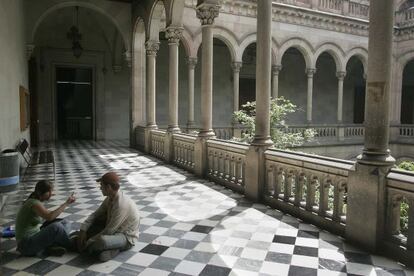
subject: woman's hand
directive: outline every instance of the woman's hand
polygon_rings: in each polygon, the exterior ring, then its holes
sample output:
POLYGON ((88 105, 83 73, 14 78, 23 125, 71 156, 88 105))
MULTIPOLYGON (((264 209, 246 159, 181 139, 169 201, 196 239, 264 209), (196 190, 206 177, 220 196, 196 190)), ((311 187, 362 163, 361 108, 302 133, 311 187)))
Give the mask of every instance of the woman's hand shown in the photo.
POLYGON ((66 202, 67 204, 71 204, 76 201, 76 197, 74 196, 74 192, 72 192, 72 194, 67 198, 66 202))

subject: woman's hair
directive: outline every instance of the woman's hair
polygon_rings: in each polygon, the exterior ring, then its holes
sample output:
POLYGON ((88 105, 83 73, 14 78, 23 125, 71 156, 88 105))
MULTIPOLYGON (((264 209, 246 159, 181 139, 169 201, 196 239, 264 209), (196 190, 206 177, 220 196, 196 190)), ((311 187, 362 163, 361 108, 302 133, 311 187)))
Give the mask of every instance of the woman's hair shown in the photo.
POLYGON ((34 192, 31 193, 28 198, 40 199, 40 196, 48 192, 52 191, 53 187, 54 187, 52 182, 48 180, 41 180, 37 182, 34 192))

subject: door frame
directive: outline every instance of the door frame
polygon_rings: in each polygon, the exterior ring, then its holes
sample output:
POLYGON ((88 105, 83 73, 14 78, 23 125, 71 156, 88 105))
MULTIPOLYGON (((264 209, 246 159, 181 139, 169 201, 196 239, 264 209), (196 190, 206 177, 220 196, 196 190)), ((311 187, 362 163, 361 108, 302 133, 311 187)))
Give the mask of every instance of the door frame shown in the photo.
POLYGON ((96 141, 97 140, 96 121, 96 87, 95 66, 93 65, 82 64, 60 63, 54 63, 52 75, 53 82, 52 89, 52 95, 53 99, 52 101, 53 105, 54 123, 54 141, 59 140, 58 131, 57 109, 58 103, 57 89, 57 85, 56 72, 58 68, 74 68, 72 69, 82 68, 91 69, 92 73, 92 131, 92 139, 96 141))

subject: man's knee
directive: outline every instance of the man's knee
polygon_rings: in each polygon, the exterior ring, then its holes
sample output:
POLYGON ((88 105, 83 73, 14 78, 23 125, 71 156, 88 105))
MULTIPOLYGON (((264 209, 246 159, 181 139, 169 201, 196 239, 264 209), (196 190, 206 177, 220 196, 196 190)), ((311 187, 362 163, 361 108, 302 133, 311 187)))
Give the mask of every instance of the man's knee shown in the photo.
POLYGON ((90 251, 93 252, 98 252, 102 251, 106 249, 106 243, 105 239, 101 236, 100 236, 94 240, 90 246, 90 251))

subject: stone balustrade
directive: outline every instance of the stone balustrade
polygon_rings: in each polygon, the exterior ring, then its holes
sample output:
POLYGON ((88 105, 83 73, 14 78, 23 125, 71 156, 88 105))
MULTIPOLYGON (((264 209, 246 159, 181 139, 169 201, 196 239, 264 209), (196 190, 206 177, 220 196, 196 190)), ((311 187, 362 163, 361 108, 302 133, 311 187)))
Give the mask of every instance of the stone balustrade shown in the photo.
POLYGON ((409 9, 396 12, 395 16, 396 24, 397 26, 402 28, 413 27, 414 25, 414 8, 411 8, 409 9))
POLYGON ((317 225, 343 235, 345 231, 346 213, 347 184, 348 172, 353 169, 354 163, 350 161, 328 158, 312 155, 270 149, 265 152, 265 168, 266 172, 265 195, 265 200, 268 204, 298 217, 312 222, 317 225))
POLYGON ((403 170, 392 169, 387 176, 386 191, 386 209, 385 236, 386 238, 384 244, 385 248, 400 259, 408 263, 412 263, 414 260, 414 223, 412 223, 414 220, 414 172, 402 171, 403 170), (403 227, 401 227, 401 220, 404 220, 403 227), (405 204, 402 209, 402 204, 405 204))
POLYGON ((399 133, 401 137, 410 138, 414 138, 414 125, 401 125, 399 129, 399 133))
POLYGON ((194 145, 196 140, 195 136, 183 134, 173 134, 173 142, 174 154, 172 160, 174 164, 187 170, 194 173, 194 165, 195 167, 194 159, 194 145))
POLYGON ((233 127, 214 127, 213 129, 215 133, 215 136, 219 139, 225 140, 229 140, 233 138, 233 127))
POLYGON ((162 130, 152 130, 151 133, 151 154, 161 159, 165 159, 165 149, 164 145, 166 137, 166 131, 162 130))
POLYGON ((360 126, 345 126, 344 136, 347 137, 363 137, 364 135, 364 130, 365 130, 364 126, 358 125, 360 126))
POLYGON ((214 181, 222 184, 227 187, 239 192, 244 192, 246 155, 248 149, 248 145, 214 139, 210 139, 207 143, 207 151, 208 161, 207 176, 214 181))

